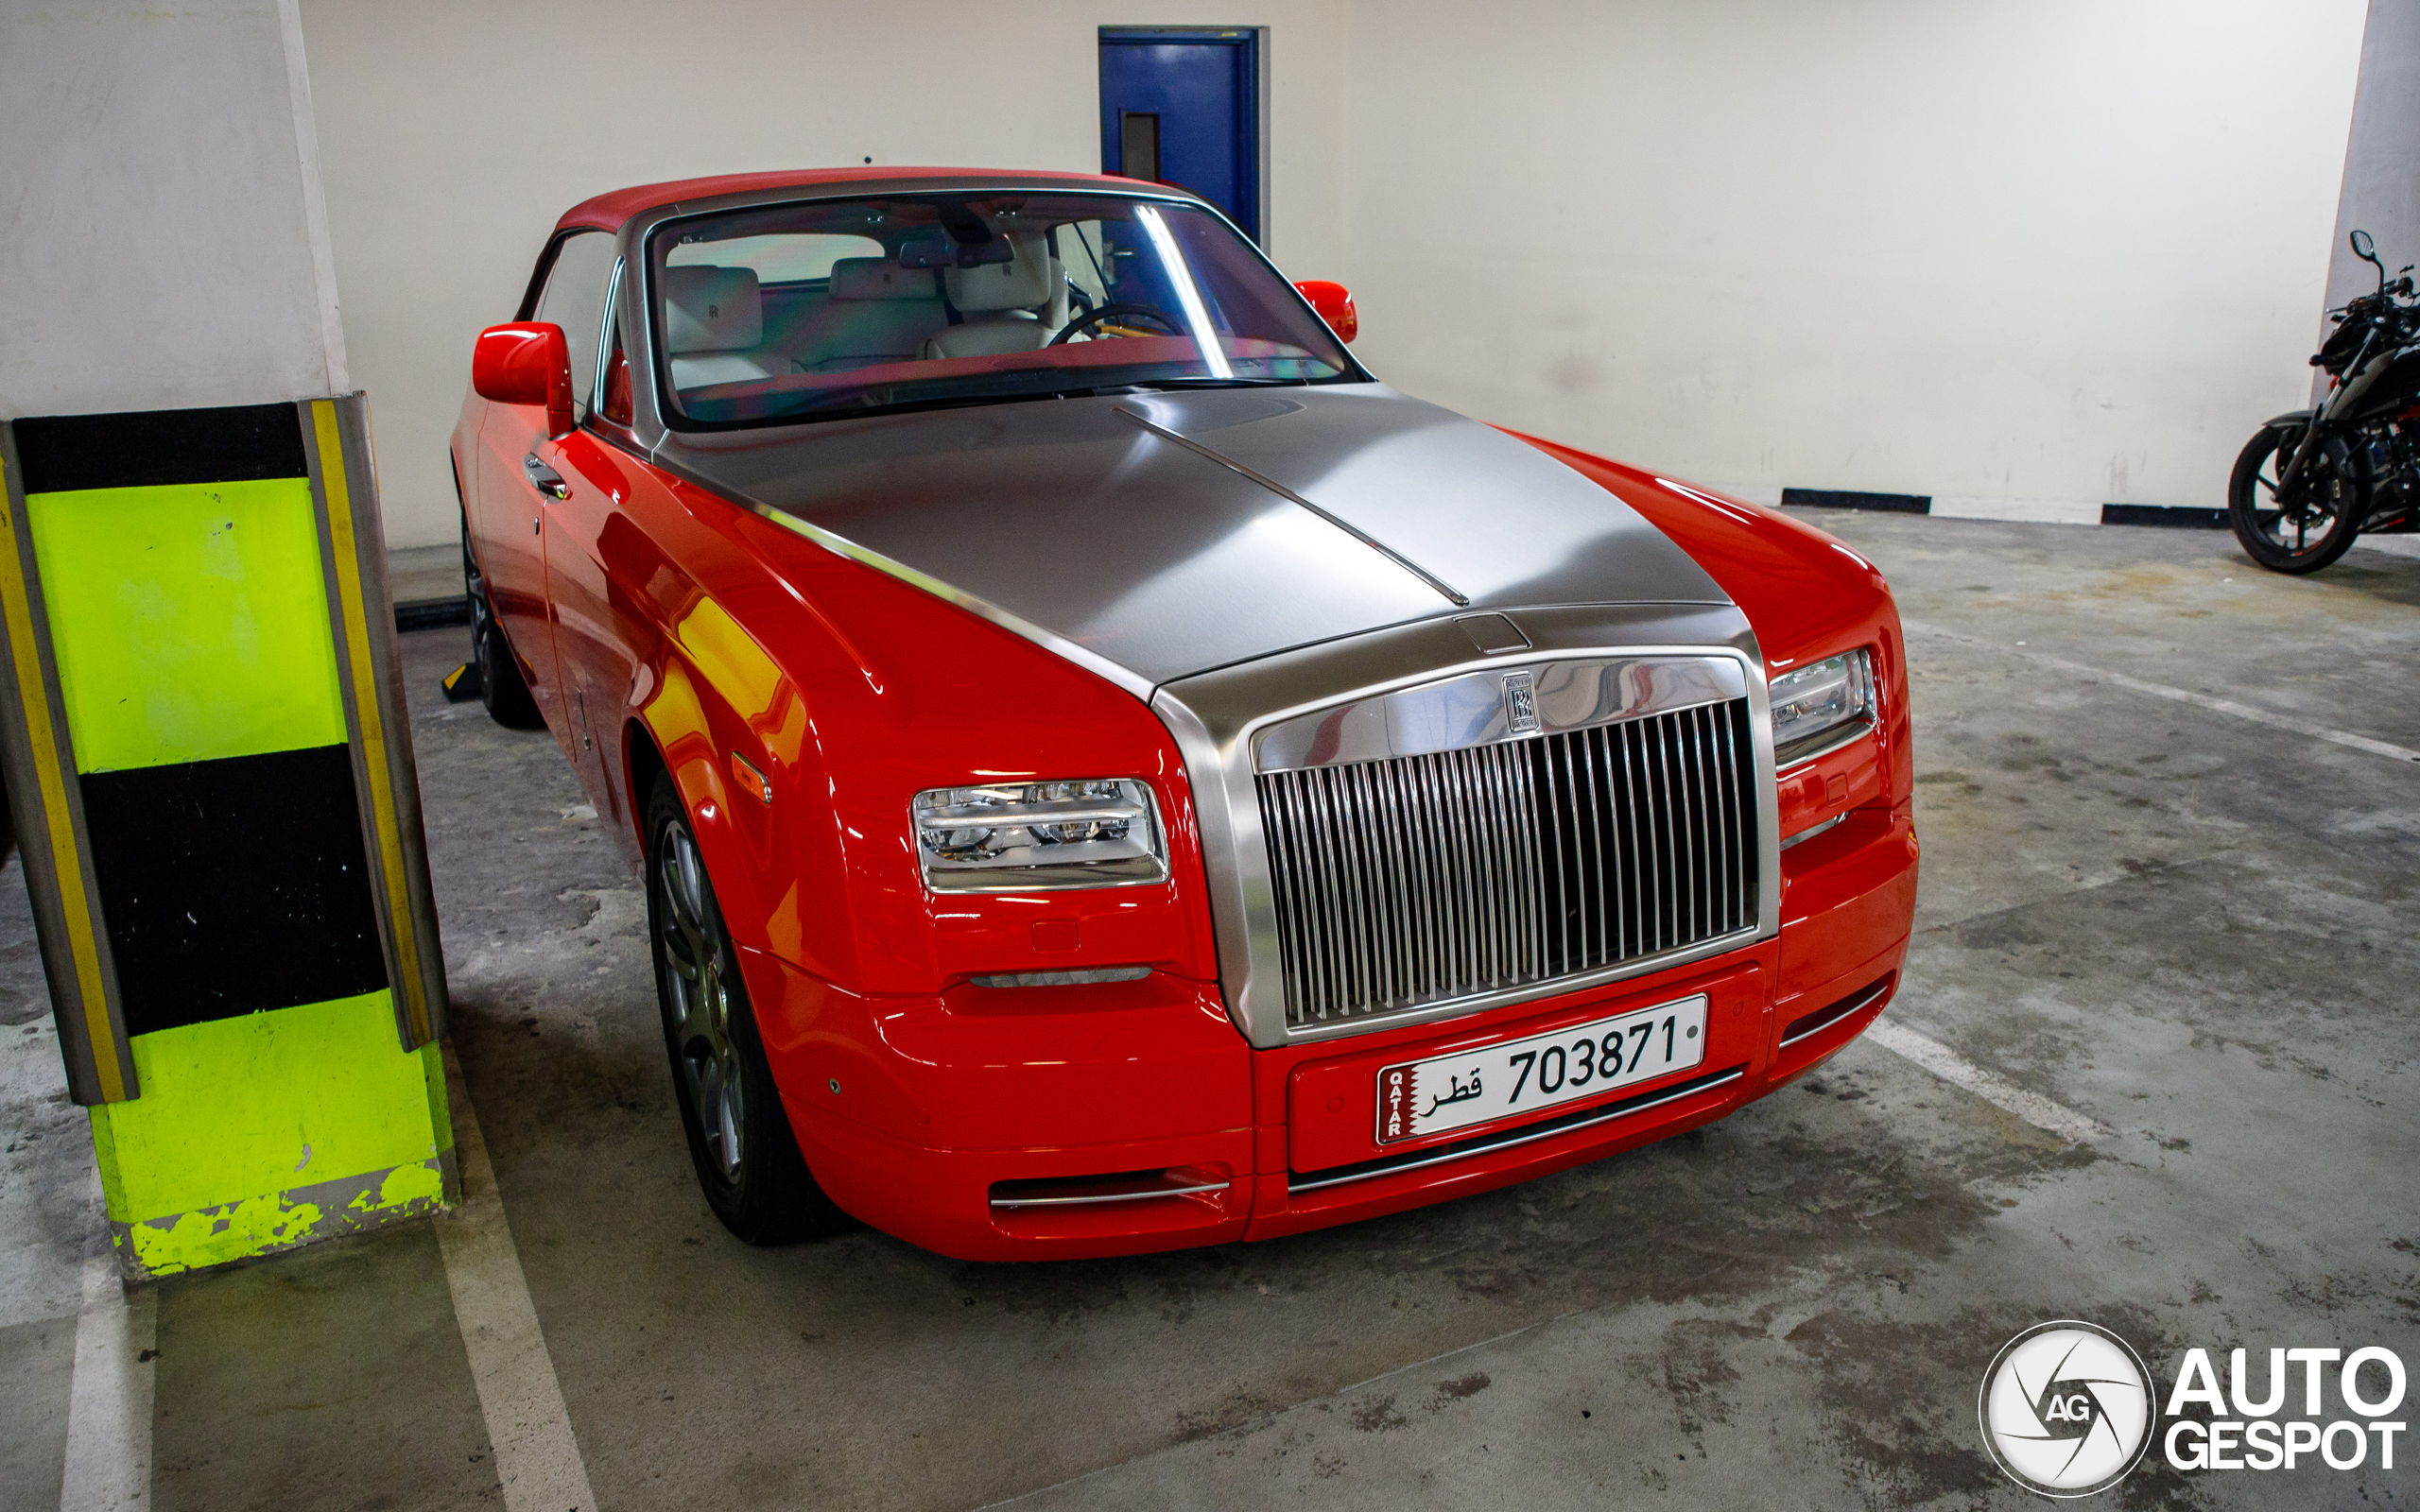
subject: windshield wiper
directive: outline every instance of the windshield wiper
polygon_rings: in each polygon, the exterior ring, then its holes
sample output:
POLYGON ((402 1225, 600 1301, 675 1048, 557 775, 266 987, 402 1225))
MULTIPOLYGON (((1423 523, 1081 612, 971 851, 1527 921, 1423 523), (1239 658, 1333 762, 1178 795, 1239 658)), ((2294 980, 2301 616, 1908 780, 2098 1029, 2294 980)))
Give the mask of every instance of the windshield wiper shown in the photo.
POLYGON ((986 393, 947 395, 871 404, 838 403, 788 411, 753 420, 751 424, 777 424, 853 419, 908 412, 929 411, 1006 404, 1098 396, 1124 391, 1123 386, 1012 390, 986 393))
POLYGON ((1200 375, 1141 381, 1122 387, 1131 391, 1150 391, 1179 388, 1211 388, 1266 387, 1305 387, 1312 383, 1310 379, 1233 376, 1222 378, 1206 375, 1200 375))
POLYGON ((705 429, 727 429, 815 422, 1014 403, 1099 397, 1177 389, 1307 386, 1318 380, 1235 376, 1223 379, 1202 374, 1115 383, 1057 387, 1028 387, 1021 384, 983 392, 947 394, 868 404, 861 393, 738 421, 708 421, 705 429))

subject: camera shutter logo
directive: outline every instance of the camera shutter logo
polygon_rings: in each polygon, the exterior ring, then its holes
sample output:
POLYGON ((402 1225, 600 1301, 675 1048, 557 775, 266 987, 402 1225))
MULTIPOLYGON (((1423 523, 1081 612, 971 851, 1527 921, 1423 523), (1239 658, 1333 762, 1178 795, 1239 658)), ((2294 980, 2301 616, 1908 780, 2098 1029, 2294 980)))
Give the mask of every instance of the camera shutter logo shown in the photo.
POLYGON ((2091 1323, 2064 1319, 2038 1325, 2013 1338, 1999 1352, 1985 1374, 1978 1406, 1985 1445, 2002 1470, 2026 1488, 2054 1498, 2086 1497, 2118 1484, 2141 1462, 2154 1436, 2156 1407, 2147 1368, 2134 1349, 2115 1334, 2091 1323))

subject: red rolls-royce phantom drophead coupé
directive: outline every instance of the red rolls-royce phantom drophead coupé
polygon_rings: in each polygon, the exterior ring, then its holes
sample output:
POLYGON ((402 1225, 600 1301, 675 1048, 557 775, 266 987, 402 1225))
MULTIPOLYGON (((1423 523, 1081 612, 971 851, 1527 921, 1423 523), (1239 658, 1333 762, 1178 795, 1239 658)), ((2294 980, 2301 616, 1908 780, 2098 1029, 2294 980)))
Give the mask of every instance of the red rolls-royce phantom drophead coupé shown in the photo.
POLYGON ((1558 1170, 1720 1118, 1841 1048, 1891 998, 1910 937, 1917 863, 1903 639, 1892 596, 1871 563, 1814 529, 1682 482, 1480 424, 1387 387, 1353 358, 1353 303, 1335 284, 1290 284, 1214 207, 1177 188, 1087 175, 866 168, 664 183, 598 197, 561 218, 515 321, 482 333, 454 447, 485 697, 500 720, 549 728, 645 876, 664 1027, 691 1151, 709 1202, 741 1238, 772 1243, 854 1217, 947 1256, 986 1259, 1105 1255, 1279 1235, 1455 1197, 1558 1170))

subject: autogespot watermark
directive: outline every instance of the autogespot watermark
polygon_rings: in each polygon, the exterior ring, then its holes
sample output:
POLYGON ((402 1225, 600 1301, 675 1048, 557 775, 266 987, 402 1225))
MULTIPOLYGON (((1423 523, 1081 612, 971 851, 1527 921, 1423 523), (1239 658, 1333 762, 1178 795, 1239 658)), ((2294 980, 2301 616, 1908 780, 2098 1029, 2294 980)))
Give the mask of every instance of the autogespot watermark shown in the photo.
POLYGON ((2154 1379, 2139 1355, 2117 1334, 2091 1323, 2061 1319, 2026 1330, 2002 1348, 1985 1373, 1978 1406, 1983 1438, 1996 1464, 2016 1483, 2050 1498, 2083 1498, 2113 1486, 2138 1467, 2156 1439, 2169 1467, 2181 1471, 2352 1470, 2369 1464, 2391 1470, 2403 1420, 2385 1420, 2402 1405, 2408 1383, 2402 1360, 2383 1348, 2270 1348, 2258 1399, 2253 1396, 2254 1351, 2237 1348, 2230 1352, 2224 1393, 2208 1349, 2188 1348, 2179 1360, 2163 1413, 2154 1379), (2207 1409, 2207 1418, 2184 1416, 2188 1408, 2207 1409), (2299 1366, 2301 1391, 2290 1391, 2299 1366), (2337 1416, 2330 1398, 2351 1416, 2337 1416))
POLYGON ((2115 1485, 2137 1466, 2150 1445, 2155 1416, 2150 1373, 2135 1351, 2117 1335, 2089 1323, 2063 1319, 2031 1328, 2005 1345, 1985 1374, 1979 1407, 1985 1444, 2004 1472, 2027 1488, 2056 1498, 2088 1496, 2115 1485))

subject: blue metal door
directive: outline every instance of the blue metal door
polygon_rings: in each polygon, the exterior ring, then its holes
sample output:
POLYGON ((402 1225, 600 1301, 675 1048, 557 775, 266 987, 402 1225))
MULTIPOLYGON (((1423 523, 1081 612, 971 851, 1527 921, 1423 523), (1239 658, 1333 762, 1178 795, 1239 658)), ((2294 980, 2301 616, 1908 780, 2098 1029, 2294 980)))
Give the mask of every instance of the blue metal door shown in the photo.
POLYGON ((1255 28, 1192 30, 1103 28, 1099 38, 1103 172, 1176 184, 1211 199, 1256 241, 1260 237, 1259 38, 1255 28))

